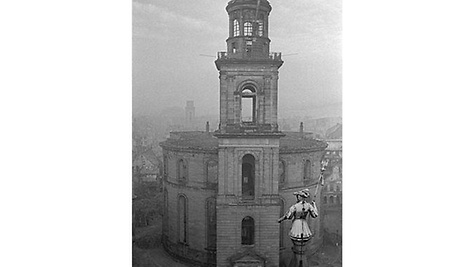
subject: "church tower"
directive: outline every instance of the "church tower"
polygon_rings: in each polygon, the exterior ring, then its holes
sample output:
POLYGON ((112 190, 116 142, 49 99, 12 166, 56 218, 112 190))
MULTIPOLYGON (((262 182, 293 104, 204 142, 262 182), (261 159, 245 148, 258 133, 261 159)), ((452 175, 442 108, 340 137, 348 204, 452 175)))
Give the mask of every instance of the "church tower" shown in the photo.
POLYGON ((283 64, 280 53, 270 53, 270 40, 268 36, 269 25, 268 18, 272 8, 267 0, 231 0, 226 7, 229 17, 229 34, 226 52, 218 52, 218 57, 215 63, 219 71, 220 87, 220 127, 214 134, 218 139, 218 186, 216 202, 217 226, 217 266, 279 266, 279 225, 276 220, 280 217, 279 186, 279 150, 280 138, 284 136, 278 129, 278 70, 283 64))

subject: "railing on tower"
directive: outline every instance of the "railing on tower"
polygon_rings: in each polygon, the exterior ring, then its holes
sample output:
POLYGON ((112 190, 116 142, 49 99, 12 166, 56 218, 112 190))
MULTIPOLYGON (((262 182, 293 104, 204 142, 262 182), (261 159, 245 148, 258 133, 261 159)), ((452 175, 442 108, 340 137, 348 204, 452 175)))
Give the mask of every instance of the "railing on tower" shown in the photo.
MULTIPOLYGON (((273 60, 280 61, 282 56, 282 53, 280 52, 273 52, 269 53, 268 59, 273 60)), ((218 52, 217 54, 218 60, 223 60, 231 58, 233 58, 234 57, 230 57, 227 52, 218 52)))
POLYGON ((227 57, 227 52, 218 52, 218 59, 226 59, 227 57))
POLYGON ((269 58, 275 60, 281 60, 281 52, 272 52, 269 54, 269 58))

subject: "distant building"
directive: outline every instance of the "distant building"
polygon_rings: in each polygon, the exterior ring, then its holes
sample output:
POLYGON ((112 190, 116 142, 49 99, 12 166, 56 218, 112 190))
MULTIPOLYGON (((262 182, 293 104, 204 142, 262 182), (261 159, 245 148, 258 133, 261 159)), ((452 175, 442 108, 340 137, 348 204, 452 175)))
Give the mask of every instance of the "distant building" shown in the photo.
POLYGON ((195 112, 194 101, 188 101, 186 102, 185 111, 185 129, 190 130, 194 129, 195 123, 195 112))
POLYGON ((133 156, 133 182, 157 182, 159 178, 161 173, 162 165, 159 159, 155 154, 151 148, 145 148, 145 149, 137 151, 136 155, 133 156))
MULTIPOLYGON (((342 212, 343 194, 342 171, 342 142, 340 138, 335 140, 325 140, 328 144, 324 157, 324 160, 328 160, 329 163, 324 174, 325 180, 325 184, 321 194, 323 222, 323 226, 325 233, 330 241, 334 244, 339 242, 341 245, 342 233, 342 212)), ((331 134, 329 136, 337 136, 331 134)), ((341 124, 339 128, 341 130, 341 124)))

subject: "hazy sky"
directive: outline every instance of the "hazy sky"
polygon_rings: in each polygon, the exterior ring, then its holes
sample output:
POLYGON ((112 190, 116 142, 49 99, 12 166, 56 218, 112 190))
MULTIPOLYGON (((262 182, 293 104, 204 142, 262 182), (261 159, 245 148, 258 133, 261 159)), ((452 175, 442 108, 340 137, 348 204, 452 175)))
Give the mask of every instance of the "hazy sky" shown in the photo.
MULTIPOLYGON (((214 64, 217 51, 226 51, 225 41, 228 36, 228 16, 225 10, 228 0, 133 0, 133 115, 158 114, 164 108, 173 106, 184 107, 187 100, 195 100, 196 115, 217 114, 219 105, 219 87, 218 72, 214 64), (199 54, 211 55, 215 57, 204 57, 199 54)), ((272 8, 269 19, 269 37, 271 41, 271 51, 283 53, 284 65, 280 68, 279 85, 279 115, 297 113, 305 115, 311 110, 320 109, 329 106, 339 109, 341 101, 341 0, 269 0, 272 8)))

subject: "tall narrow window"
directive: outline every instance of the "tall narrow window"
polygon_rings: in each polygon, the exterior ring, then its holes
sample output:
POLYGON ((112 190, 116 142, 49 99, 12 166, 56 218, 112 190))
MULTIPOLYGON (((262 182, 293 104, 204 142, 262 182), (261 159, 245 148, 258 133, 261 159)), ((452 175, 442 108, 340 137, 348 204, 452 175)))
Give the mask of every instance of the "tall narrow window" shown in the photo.
POLYGON ((253 245, 254 243, 254 220, 252 217, 246 216, 242 221, 241 238, 242 236, 241 243, 244 245, 253 245))
POLYGON ((207 223, 207 247, 210 249, 215 249, 216 247, 216 199, 214 198, 210 198, 206 201, 207 223))
POLYGON ((252 23, 250 22, 245 22, 244 25, 244 35, 247 36, 251 36, 252 34, 252 23))
POLYGON ((179 238, 179 242, 186 243, 187 243, 187 202, 185 196, 181 195, 180 195, 178 199, 178 221, 179 219, 178 225, 178 229, 179 233, 178 234, 179 238))
POLYGON ((178 181, 185 182, 187 179, 187 168, 185 163, 183 159, 179 159, 177 168, 178 172, 177 175, 178 181))
POLYGON ((242 91, 241 96, 241 116, 242 122, 255 122, 256 120, 256 92, 254 88, 250 86, 246 86, 242 91))
POLYGON ((207 182, 210 183, 217 183, 217 176, 218 166, 216 161, 209 161, 207 164, 207 182))
POLYGON ((263 36, 264 29, 264 25, 262 20, 258 20, 260 21, 257 21, 258 29, 258 36, 263 36))
POLYGON ((280 160, 282 161, 279 161, 279 183, 284 184, 285 182, 285 178, 286 174, 285 165, 284 161, 280 160))
POLYGON ((243 157, 242 162, 242 197, 245 199, 254 199, 254 190, 255 168, 255 159, 253 155, 248 154, 243 157))
POLYGON ((340 204, 340 198, 337 194, 336 199, 336 204, 340 204))
POLYGON ((330 196, 329 199, 330 204, 334 204, 334 197, 332 196, 330 196))
POLYGON ((234 37, 239 36, 239 32, 240 30, 239 25, 239 21, 236 19, 234 19, 233 24, 233 35, 234 37))
POLYGON ((324 196, 323 200, 323 204, 327 204, 327 196, 324 196))
POLYGON ((304 163, 304 180, 309 180, 311 177, 311 162, 308 160, 307 159, 304 163))

